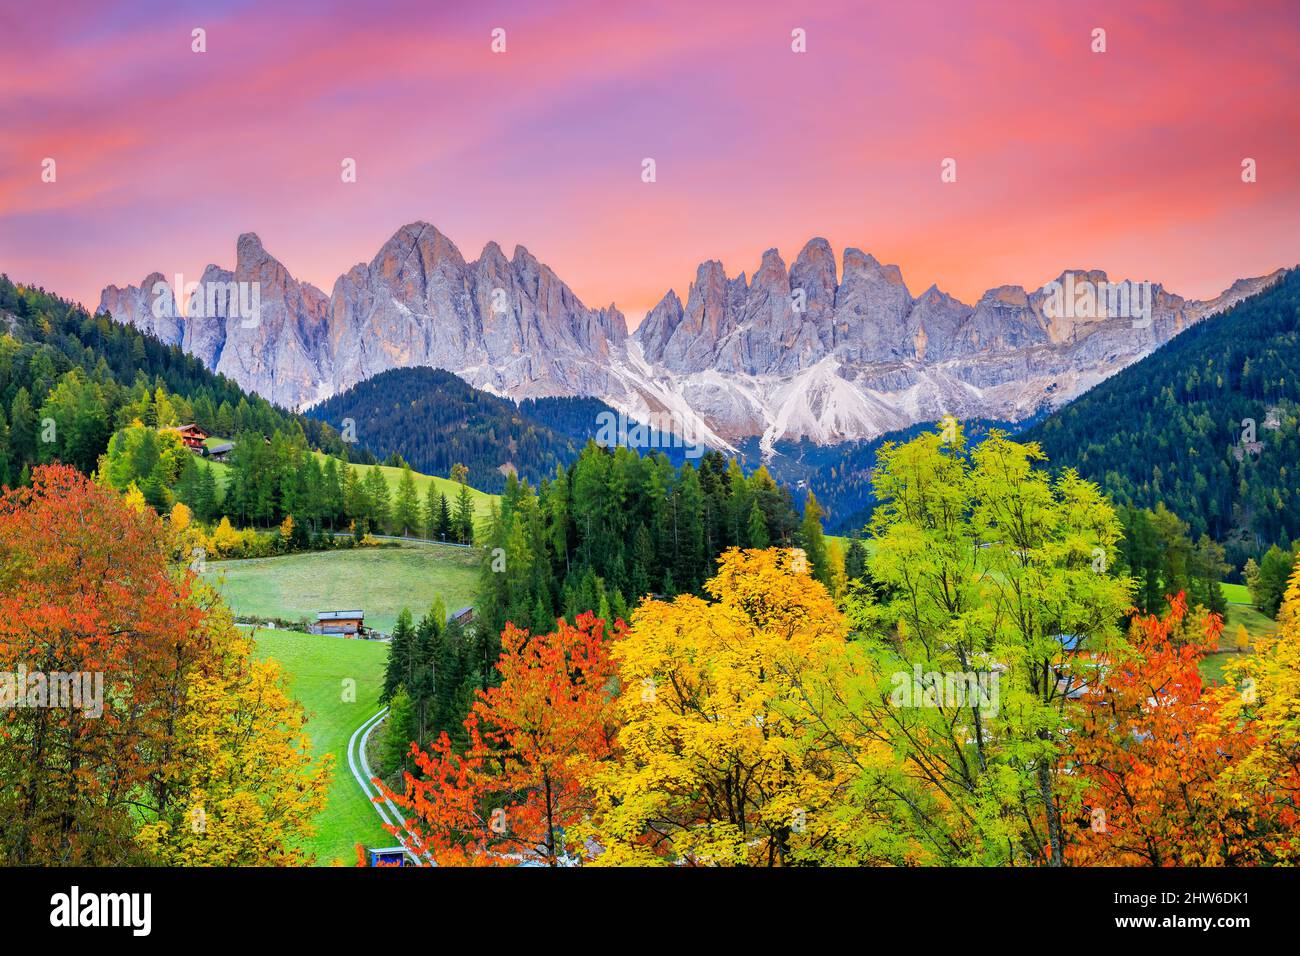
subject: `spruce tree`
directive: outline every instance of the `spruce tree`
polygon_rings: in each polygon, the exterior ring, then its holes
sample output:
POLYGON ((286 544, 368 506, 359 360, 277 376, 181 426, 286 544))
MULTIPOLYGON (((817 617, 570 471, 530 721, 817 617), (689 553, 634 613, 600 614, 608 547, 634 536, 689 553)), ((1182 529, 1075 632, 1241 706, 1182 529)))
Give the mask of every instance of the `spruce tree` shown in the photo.
POLYGON ((410 610, 404 607, 399 615, 391 637, 383 687, 380 702, 387 702, 391 700, 398 687, 406 684, 413 676, 414 630, 410 610))
POLYGON ((435 530, 438 540, 446 540, 452 536, 453 530, 453 523, 450 508, 445 494, 439 493, 438 498, 438 507, 435 530))
POLYGON ((398 534, 404 536, 419 532, 420 524, 419 504, 412 471, 409 465, 403 465, 393 510, 394 527, 398 534))
POLYGON ((810 490, 805 507, 803 520, 800 526, 800 544, 806 555, 811 576, 829 589, 831 585, 830 565, 821 524, 822 512, 814 493, 810 490))
POLYGON ((474 511, 472 497, 467 485, 461 484, 458 494, 455 522, 458 539, 463 543, 472 544, 474 540, 474 511))
POLYGON ((405 688, 399 685, 395 690, 391 698, 385 724, 381 759, 384 775, 390 775, 400 770, 414 770, 410 752, 411 742, 416 739, 414 713, 412 702, 405 688))
POLYGON ((767 549, 770 545, 770 540, 765 519, 762 511, 756 501, 751 508, 747 525, 748 547, 755 549, 767 549))

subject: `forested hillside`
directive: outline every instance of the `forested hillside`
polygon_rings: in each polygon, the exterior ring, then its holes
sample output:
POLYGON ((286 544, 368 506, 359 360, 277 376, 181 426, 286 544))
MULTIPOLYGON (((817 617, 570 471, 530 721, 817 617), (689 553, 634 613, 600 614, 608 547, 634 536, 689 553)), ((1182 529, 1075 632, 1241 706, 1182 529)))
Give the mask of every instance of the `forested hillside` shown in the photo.
MULTIPOLYGON (((390 680, 389 693, 401 682, 417 712, 438 714, 421 720, 415 739, 425 744, 444 731, 456 736, 476 687, 484 690, 496 682, 502 632, 508 622, 544 635, 561 616, 574 621, 583 612, 595 612, 604 620, 626 619, 645 595, 672 596, 699 592, 716 569, 719 556, 729 548, 801 547, 808 572, 829 586, 844 576, 844 557, 823 540, 817 503, 810 501, 801 520, 790 495, 762 468, 748 476, 715 451, 676 467, 662 454, 641 455, 627 448, 607 449, 588 442, 578 459, 535 487, 511 477, 475 541, 484 546, 472 643, 455 631, 439 640, 442 611, 425 616, 409 646, 394 641, 395 666, 410 677, 390 680), (415 676, 436 657, 440 674, 453 675, 443 684, 441 704, 430 705, 427 685, 415 676)), ((404 640, 413 625, 409 620, 398 628, 404 640)))
POLYGON ((1026 432, 1023 439, 1039 442, 1055 467, 1074 467, 1082 476, 1098 482, 1118 504, 1153 509, 1160 503, 1189 523, 1193 540, 1205 533, 1225 546, 1228 563, 1238 570, 1248 558, 1258 558, 1274 544, 1286 547, 1300 532, 1300 274, 1295 269, 1268 290, 1188 330, 1157 351, 1102 384, 1026 432))
POLYGON ((535 482, 575 459, 583 444, 529 416, 511 401, 476 389, 446 370, 422 367, 389 370, 311 408, 307 415, 341 429, 346 418, 354 421, 358 442, 384 456, 397 454, 420 472, 446 476, 454 463, 467 465, 469 484, 489 492, 502 491, 510 468, 535 482))
MULTIPOLYGON (((935 423, 923 423, 882 435, 868 441, 847 442, 835 445, 818 445, 804 438, 798 442, 782 441, 775 444, 776 455, 762 463, 759 439, 748 439, 739 445, 742 466, 749 468, 764 464, 777 481, 793 488, 797 502, 802 502, 809 490, 814 492, 824 513, 826 529, 831 533, 850 535, 861 531, 869 521, 876 502, 873 492, 873 472, 879 450, 887 442, 902 443, 942 426, 935 423)), ((979 419, 961 422, 962 430, 968 440, 978 441, 993 427, 1013 435, 1025 425, 979 419)))
POLYGON ((279 432, 308 446, 341 455, 351 451, 353 459, 369 457, 341 441, 335 429, 276 407, 210 371, 193 358, 105 315, 92 316, 78 305, 41 290, 15 284, 0 275, 0 484, 26 484, 33 465, 58 460, 90 473, 114 432, 138 419, 148 426, 195 422, 212 433, 228 436, 250 432, 269 439, 279 432))

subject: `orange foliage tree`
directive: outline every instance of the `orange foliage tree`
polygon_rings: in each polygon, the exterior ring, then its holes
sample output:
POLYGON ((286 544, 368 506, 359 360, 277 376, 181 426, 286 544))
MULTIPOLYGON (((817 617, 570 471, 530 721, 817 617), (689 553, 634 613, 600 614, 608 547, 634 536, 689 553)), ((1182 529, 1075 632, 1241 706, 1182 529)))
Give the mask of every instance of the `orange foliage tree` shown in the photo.
POLYGON ((13 676, 16 705, 0 710, 3 746, 0 750, 0 854, 11 864, 30 862, 102 865, 130 861, 136 852, 130 809, 142 790, 158 784, 175 773, 167 729, 184 702, 183 675, 201 652, 203 610, 188 598, 188 582, 169 573, 167 547, 153 512, 132 510, 114 490, 90 483, 71 468, 62 465, 37 468, 30 487, 9 491, 0 500, 0 671, 13 676), (81 707, 29 706, 22 693, 31 693, 37 675, 76 675, 79 681, 102 682, 102 714, 81 707))
POLYGON ((619 621, 606 636, 604 621, 587 612, 579 616, 575 627, 560 619, 554 632, 538 636, 508 624, 502 633, 501 685, 479 692, 465 723, 470 742, 464 753, 456 753, 445 732, 427 751, 411 747, 419 775, 404 774, 405 791, 399 795, 376 779, 381 791, 411 815, 405 822, 415 836, 410 849, 443 865, 508 865, 530 862, 556 866, 585 854, 570 829, 590 812, 590 796, 583 784, 592 765, 609 757, 615 745, 614 673, 608 643, 623 636, 625 626, 619 621))
POLYGON ((302 708, 287 697, 275 666, 256 661, 213 596, 174 557, 178 541, 150 509, 137 509, 110 487, 92 483, 69 466, 37 467, 30 486, 0 494, 0 863, 58 865, 301 863, 310 857, 297 849, 325 799, 328 767, 314 768, 302 729, 302 708))
POLYGON ((1219 732, 1220 712, 1232 688, 1209 691, 1203 686, 1197 665, 1207 648, 1216 646, 1223 624, 1216 614, 1207 614, 1201 622, 1199 641, 1180 644, 1170 639, 1183 628, 1188 612, 1183 594, 1171 598, 1167 615, 1134 618, 1130 640, 1132 651, 1121 659, 1098 661, 1098 677, 1079 702, 1065 757, 1065 771, 1081 784, 1082 805, 1067 845, 1066 862, 1077 865, 1174 866, 1220 866, 1248 864, 1260 861, 1259 825, 1266 808, 1259 799, 1225 800, 1220 781, 1226 769, 1251 747, 1252 729, 1244 724, 1228 735, 1219 732))

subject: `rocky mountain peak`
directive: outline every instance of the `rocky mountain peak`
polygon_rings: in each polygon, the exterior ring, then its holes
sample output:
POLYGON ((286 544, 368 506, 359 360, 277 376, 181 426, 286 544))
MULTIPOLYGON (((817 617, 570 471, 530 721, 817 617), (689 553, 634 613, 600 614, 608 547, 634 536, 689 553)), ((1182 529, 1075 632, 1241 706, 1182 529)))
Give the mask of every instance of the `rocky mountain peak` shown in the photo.
MULTIPOLYGON (((1146 353, 1196 321, 1258 291, 1280 274, 1235 282, 1221 297, 1190 303, 1152 283, 1152 320, 1147 326, 1119 315, 1053 316, 1045 306, 1052 282, 1031 293, 1018 284, 994 287, 969 306, 932 285, 914 300, 899 268, 855 247, 845 248, 838 271, 833 249, 823 237, 808 239, 788 269, 778 249, 765 250, 751 280, 743 272, 729 278, 721 260, 701 261, 683 299, 668 290, 630 337, 618 307, 588 308, 552 269, 519 244, 508 261, 495 241, 467 264, 453 241, 428 222, 416 221, 398 228, 368 263, 359 263, 336 280, 330 296, 294 278, 252 232, 238 237, 234 269, 209 265, 202 284, 256 284, 262 301, 255 322, 240 314, 154 316, 152 288, 166 277, 153 272, 138 286, 105 288, 99 308, 183 348, 250 389, 289 407, 312 402, 393 367, 444 367, 477 387, 517 399, 545 395, 592 395, 631 412, 670 409, 681 427, 724 447, 729 439, 758 435, 765 450, 781 437, 831 441, 866 437, 946 415, 1016 419, 1074 395, 1146 353)), ((1103 270, 1064 270, 1056 282, 1108 282, 1103 270)))

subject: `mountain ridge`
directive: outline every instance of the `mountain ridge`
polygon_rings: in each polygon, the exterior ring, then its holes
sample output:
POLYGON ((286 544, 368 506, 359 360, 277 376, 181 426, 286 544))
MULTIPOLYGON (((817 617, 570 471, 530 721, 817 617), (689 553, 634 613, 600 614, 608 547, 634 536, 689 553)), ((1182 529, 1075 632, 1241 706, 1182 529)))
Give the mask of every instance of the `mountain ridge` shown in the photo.
MULTIPOLYGON (((1052 283, 1033 291, 1013 285, 993 287, 971 306, 932 286, 914 298, 898 268, 852 246, 837 261, 829 242, 819 237, 807 241, 789 268, 776 248, 765 250, 757 271, 729 277, 719 259, 701 262, 684 300, 671 288, 632 333, 615 305, 590 309, 551 269, 520 244, 508 260, 497 243, 488 241, 477 258, 467 261, 453 241, 426 221, 400 227, 368 263, 358 263, 337 279, 329 295, 297 279, 248 232, 239 237, 234 270, 209 264, 183 315, 167 314, 176 293, 158 289, 161 273, 150 273, 139 286, 106 287, 99 308, 197 356, 216 370, 285 407, 308 407, 391 368, 425 366, 447 369, 478 389, 513 399, 594 396, 637 419, 713 447, 734 451, 736 442, 755 436, 770 456, 777 441, 808 439, 821 445, 868 438, 948 415, 1019 420, 1075 397, 1205 318, 1264 288, 1286 270, 1237 281, 1213 300, 1187 300, 1151 282, 1145 325, 1124 314, 1076 315, 1053 305, 1052 283), (261 291, 259 320, 202 309, 205 289, 257 282, 261 291)), ((1111 283, 1101 270, 1065 270, 1056 282, 1137 289, 1142 283, 1111 283)))

